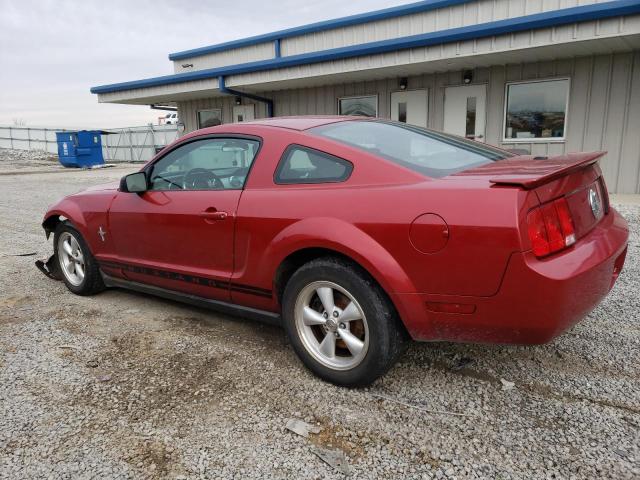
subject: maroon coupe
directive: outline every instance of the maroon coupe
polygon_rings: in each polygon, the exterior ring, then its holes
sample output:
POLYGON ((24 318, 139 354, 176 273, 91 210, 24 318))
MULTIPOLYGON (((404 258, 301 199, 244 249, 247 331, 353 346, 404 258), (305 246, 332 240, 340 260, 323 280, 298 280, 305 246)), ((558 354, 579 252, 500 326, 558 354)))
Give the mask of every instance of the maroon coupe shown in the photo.
POLYGON ((624 220, 611 206, 598 162, 603 152, 570 154, 549 158, 516 155, 491 146, 432 131, 383 120, 346 117, 301 117, 271 119, 212 127, 188 134, 163 150, 138 172, 125 176, 119 185, 98 186, 65 198, 46 212, 43 225, 47 234, 54 233, 54 256, 40 268, 50 275, 62 279, 74 294, 90 295, 109 287, 124 287, 242 315, 281 322, 304 364, 319 376, 340 385, 367 385, 390 368, 409 340, 534 344, 548 341, 584 317, 607 295, 623 267, 629 231, 624 220))

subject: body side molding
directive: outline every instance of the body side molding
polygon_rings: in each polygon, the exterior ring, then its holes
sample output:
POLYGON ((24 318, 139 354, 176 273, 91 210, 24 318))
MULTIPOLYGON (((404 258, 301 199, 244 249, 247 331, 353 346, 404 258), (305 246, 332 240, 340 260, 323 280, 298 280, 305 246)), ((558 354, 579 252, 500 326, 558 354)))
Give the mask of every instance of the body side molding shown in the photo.
POLYGON ((115 287, 127 289, 149 294, 176 301, 190 304, 199 307, 215 310, 223 313, 250 319, 274 325, 281 325, 281 318, 280 314, 238 305, 226 302, 206 298, 166 289, 141 283, 121 279, 113 277, 101 272, 102 277, 104 282, 107 287, 115 287))

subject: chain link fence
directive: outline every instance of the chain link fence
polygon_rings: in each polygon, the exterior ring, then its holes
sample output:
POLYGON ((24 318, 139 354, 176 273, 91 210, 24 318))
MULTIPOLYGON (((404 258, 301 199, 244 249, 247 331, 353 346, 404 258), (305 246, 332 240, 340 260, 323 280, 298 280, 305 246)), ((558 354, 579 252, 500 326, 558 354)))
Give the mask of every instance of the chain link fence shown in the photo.
MULTIPOLYGON (((151 159, 158 150, 171 143, 179 137, 177 125, 148 125, 146 126, 121 128, 104 130, 102 135, 103 157, 106 162, 145 162, 151 159)), ((39 127, 13 126, 0 126, 0 148, 23 150, 42 150, 53 154, 57 154, 56 132, 70 131, 67 129, 62 129, 39 127)))

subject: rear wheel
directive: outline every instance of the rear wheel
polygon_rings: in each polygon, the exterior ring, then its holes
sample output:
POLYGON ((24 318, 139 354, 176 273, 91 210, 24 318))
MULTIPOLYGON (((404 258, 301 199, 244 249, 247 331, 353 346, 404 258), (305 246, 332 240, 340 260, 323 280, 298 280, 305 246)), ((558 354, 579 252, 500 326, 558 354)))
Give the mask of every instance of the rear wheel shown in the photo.
POLYGON ((308 368, 323 379, 342 386, 364 386, 369 384, 389 369, 404 350, 407 337, 394 308, 376 283, 364 272, 345 261, 333 258, 323 258, 307 263, 295 272, 286 287, 283 299, 283 314, 285 326, 295 351, 308 368))
POLYGON ((54 236, 54 250, 59 271, 64 282, 69 290, 78 295, 92 295, 105 289, 96 260, 91 253, 88 246, 79 232, 68 223, 59 223, 54 236))

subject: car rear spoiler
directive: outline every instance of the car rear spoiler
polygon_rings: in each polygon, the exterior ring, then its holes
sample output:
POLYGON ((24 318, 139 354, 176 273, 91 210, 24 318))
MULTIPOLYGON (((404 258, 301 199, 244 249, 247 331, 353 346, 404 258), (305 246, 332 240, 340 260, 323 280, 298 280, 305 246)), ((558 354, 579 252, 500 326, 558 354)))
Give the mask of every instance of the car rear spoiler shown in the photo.
POLYGON ((510 163, 509 167, 504 168, 502 173, 495 172, 496 175, 489 180, 492 184, 499 185, 519 186, 525 189, 533 189, 570 173, 587 167, 597 162, 606 152, 600 151, 588 153, 573 153, 549 158, 537 159, 531 156, 517 157, 503 161, 510 163))

